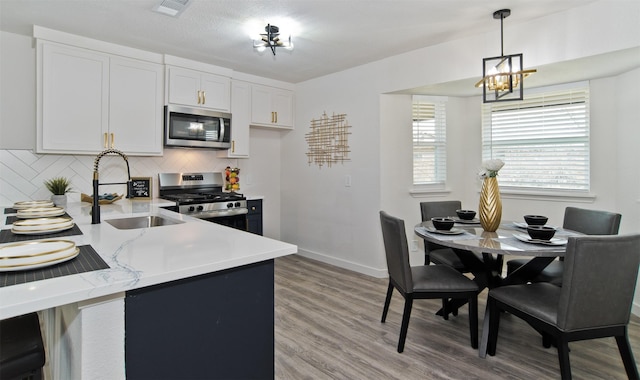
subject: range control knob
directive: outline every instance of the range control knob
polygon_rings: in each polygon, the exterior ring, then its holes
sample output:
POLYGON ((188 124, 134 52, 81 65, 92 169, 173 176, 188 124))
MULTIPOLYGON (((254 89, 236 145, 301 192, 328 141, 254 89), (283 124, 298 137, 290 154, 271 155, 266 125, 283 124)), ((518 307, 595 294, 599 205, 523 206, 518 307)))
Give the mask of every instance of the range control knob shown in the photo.
POLYGON ((197 206, 197 210, 199 211, 203 211, 204 207, 202 205, 198 205, 200 206, 197 206))
POLYGON ((235 205, 235 207, 240 207, 241 203, 240 202, 236 202, 235 205))
POLYGON ((188 209, 189 212, 193 212, 195 210, 194 206, 190 206, 188 209))
POLYGON ((229 208, 232 208, 233 206, 233 202, 232 204, 231 202, 227 204, 228 209, 229 208))

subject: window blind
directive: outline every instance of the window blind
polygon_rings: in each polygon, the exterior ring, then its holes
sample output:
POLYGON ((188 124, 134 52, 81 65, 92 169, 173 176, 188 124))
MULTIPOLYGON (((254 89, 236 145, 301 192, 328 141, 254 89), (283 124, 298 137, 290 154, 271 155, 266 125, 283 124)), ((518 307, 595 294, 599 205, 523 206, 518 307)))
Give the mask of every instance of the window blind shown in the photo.
POLYGON ((497 158, 504 160, 505 165, 499 174, 501 187, 541 190, 560 190, 586 192, 590 189, 589 114, 589 91, 588 84, 582 84, 576 87, 530 94, 524 101, 509 103, 488 103, 483 105, 482 115, 483 160, 497 158))
POLYGON ((414 97, 413 104, 413 185, 444 185, 446 178, 446 113, 444 101, 435 101, 419 97, 414 97))

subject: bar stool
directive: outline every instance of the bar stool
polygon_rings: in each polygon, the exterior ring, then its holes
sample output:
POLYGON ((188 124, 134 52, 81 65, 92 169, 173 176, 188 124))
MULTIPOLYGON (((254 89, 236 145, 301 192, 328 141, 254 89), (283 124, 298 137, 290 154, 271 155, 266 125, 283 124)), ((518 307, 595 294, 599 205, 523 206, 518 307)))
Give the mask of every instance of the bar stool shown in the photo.
POLYGON ((41 334, 40 325, 37 313, 32 313, 7 319, 0 321, 0 379, 7 380, 28 379, 38 380, 42 379, 42 368, 45 363, 45 352, 41 334))

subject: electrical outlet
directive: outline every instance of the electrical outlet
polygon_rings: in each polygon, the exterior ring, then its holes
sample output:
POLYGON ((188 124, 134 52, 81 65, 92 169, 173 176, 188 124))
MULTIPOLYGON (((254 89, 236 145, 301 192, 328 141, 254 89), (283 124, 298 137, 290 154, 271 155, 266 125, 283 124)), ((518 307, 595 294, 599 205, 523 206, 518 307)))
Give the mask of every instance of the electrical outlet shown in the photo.
POLYGON ((417 240, 412 240, 411 247, 411 251, 418 251, 418 244, 417 240))
POLYGON ((351 187, 351 176, 349 175, 345 175, 344 179, 345 183, 345 187, 351 187))

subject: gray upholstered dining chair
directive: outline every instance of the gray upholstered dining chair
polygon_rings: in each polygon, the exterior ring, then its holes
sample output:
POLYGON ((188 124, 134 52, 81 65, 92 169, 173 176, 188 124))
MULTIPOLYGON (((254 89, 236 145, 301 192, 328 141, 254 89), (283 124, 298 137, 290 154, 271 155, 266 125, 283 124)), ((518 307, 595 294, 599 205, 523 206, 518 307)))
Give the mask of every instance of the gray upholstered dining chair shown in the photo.
POLYGON ((471 280, 451 267, 444 265, 427 265, 414 267, 410 266, 408 246, 404 221, 388 214, 380 210, 380 219, 389 275, 389 282, 381 322, 385 323, 392 295, 395 288, 404 297, 405 301, 397 352, 403 352, 405 342, 414 299, 429 299, 458 298, 467 299, 469 304, 469 322, 471 346, 477 349, 478 341, 477 295, 479 290, 477 285, 471 280))
MULTIPOLYGON (((471 271, 463 263, 453 249, 430 242, 424 241, 425 259, 425 266, 432 262, 436 264, 441 264, 450 266, 463 273, 471 271)), ((434 217, 456 216, 456 210, 461 209, 461 201, 430 201, 420 203, 422 221, 429 221, 434 217)), ((459 254, 466 255, 464 254, 474 255, 468 251, 459 250, 459 254)))
MULTIPOLYGON (((583 233, 587 235, 617 235, 618 233, 621 220, 621 214, 605 211, 584 209, 573 207, 566 207, 564 215, 563 228, 574 231, 583 233)), ((532 282, 550 282, 558 286, 562 286, 562 276, 564 264, 562 259, 551 262, 532 282)), ((507 273, 511 273, 518 268, 526 263, 528 259, 515 259, 507 261, 507 273)))
POLYGON ((615 337, 624 366, 629 379, 639 379, 638 371, 631 349, 627 331, 640 262, 640 235, 634 235, 569 237, 564 263, 563 286, 559 287, 549 283, 533 283, 500 287, 491 290, 488 295, 487 304, 489 311, 489 329, 487 351, 490 355, 495 356, 501 311, 506 311, 522 319, 537 330, 549 335, 556 342, 562 379, 571 379, 568 342, 608 337, 615 337))

